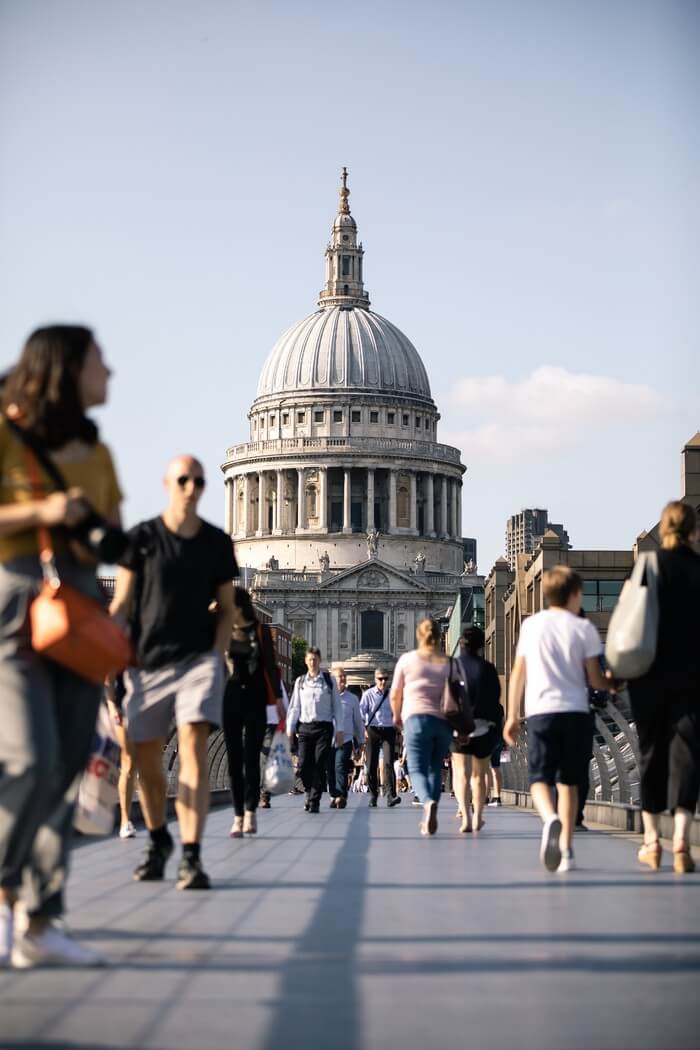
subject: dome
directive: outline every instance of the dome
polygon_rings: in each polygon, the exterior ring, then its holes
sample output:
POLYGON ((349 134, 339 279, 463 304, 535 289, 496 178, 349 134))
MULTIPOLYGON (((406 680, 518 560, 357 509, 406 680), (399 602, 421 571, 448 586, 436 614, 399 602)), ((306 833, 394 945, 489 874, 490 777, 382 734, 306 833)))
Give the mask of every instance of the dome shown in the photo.
POLYGON ((431 401, 429 381, 421 358, 409 339, 389 321, 365 308, 340 305, 318 310, 293 326, 279 339, 264 364, 258 384, 257 399, 281 394, 328 391, 359 391, 410 395, 431 401))

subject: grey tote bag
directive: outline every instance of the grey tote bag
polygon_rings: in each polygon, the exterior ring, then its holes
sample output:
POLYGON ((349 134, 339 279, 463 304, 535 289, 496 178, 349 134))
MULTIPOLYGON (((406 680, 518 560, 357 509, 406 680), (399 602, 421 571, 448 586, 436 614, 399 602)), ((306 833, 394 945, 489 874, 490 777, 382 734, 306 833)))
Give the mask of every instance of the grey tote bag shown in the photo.
POLYGON ((629 580, 625 583, 611 618, 606 639, 605 652, 606 660, 615 677, 622 679, 635 679, 646 673, 652 665, 656 655, 659 613, 658 600, 658 561, 656 553, 651 552, 639 555, 629 580))

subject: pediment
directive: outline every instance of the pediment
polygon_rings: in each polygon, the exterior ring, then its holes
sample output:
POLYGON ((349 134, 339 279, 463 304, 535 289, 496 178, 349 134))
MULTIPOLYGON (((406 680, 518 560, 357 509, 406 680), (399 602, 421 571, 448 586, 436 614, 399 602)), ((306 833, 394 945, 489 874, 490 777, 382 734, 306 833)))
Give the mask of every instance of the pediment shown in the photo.
POLYGON ((430 589, 414 575, 400 570, 378 559, 371 559, 333 576, 321 584, 319 590, 338 590, 346 592, 367 591, 380 591, 384 592, 414 590, 423 592, 430 589))

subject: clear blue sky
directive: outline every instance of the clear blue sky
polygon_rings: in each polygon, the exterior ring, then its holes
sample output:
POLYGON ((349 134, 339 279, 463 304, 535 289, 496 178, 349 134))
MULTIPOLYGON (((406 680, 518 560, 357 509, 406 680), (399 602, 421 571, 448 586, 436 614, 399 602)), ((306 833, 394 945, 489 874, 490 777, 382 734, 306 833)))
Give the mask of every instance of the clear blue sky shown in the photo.
POLYGON ((426 2, 329 4, 317 2, 132 2, 6 0, 0 4, 0 264, 2 365, 10 365, 31 327, 54 320, 82 320, 94 326, 116 372, 110 405, 100 413, 101 426, 118 459, 130 523, 161 507, 160 477, 171 454, 192 450, 206 463, 210 484, 202 509, 213 522, 223 522, 223 490, 218 469, 227 446, 246 438, 248 410, 263 360, 282 330, 314 309, 342 164, 350 169, 351 204, 366 251, 365 272, 373 307, 407 333, 423 357, 442 416, 440 437, 460 444, 468 468, 464 490, 464 532, 478 536, 482 572, 502 553, 505 518, 525 505, 548 506, 553 520, 565 522, 576 547, 628 547, 679 487, 679 450, 700 425, 699 194, 700 5, 692 0, 426 2))

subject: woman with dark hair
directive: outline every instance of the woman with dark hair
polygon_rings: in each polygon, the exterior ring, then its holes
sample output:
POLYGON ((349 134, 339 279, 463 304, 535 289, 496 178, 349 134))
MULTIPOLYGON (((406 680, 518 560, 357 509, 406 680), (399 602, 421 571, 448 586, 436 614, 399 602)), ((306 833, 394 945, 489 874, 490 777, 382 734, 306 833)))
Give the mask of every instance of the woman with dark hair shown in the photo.
POLYGON ((6 378, 0 399, 0 692, 3 701, 0 725, 0 963, 26 969, 40 964, 91 965, 101 962, 94 952, 78 944, 56 921, 63 914, 63 899, 78 777, 87 761, 103 688, 32 651, 28 610, 40 586, 39 529, 49 530, 60 580, 99 601, 102 597, 96 581, 96 559, 74 531, 93 509, 114 525, 119 525, 121 494, 109 449, 98 440, 97 427, 84 413, 106 401, 109 372, 92 332, 85 327, 58 325, 36 330, 28 340, 17 364, 6 378), (21 431, 50 458, 66 480, 67 491, 60 490, 21 437, 21 431), (13 909, 21 890, 29 926, 13 940, 13 909))
POLYGON ((260 755, 266 728, 268 704, 276 704, 280 720, 285 717, 280 677, 269 627, 258 620, 250 595, 244 588, 234 587, 234 628, 229 650, 233 671, 225 689, 223 709, 223 728, 227 750, 234 816, 230 837, 239 838, 257 833, 256 813, 260 796, 261 767, 260 755))
POLYGON ((672 501, 664 508, 660 523, 661 549, 658 553, 658 584, 659 622, 656 657, 650 669, 644 676, 629 682, 630 699, 639 739, 641 775, 641 796, 644 842, 638 854, 638 861, 656 871, 660 866, 662 849, 659 839, 659 814, 670 808, 674 819, 673 846, 673 868, 679 874, 693 872, 695 865, 689 849, 689 831, 698 800, 700 786, 700 557, 693 547, 700 537, 696 512, 692 507, 679 501, 672 501))
POLYGON ((453 783, 461 820, 460 833, 478 832, 484 826, 483 813, 488 786, 490 756, 499 742, 503 718, 503 710, 500 704, 500 684, 495 666, 483 658, 484 635, 480 628, 470 625, 463 633, 459 661, 474 711, 476 726, 474 734, 464 743, 452 742, 453 783))

